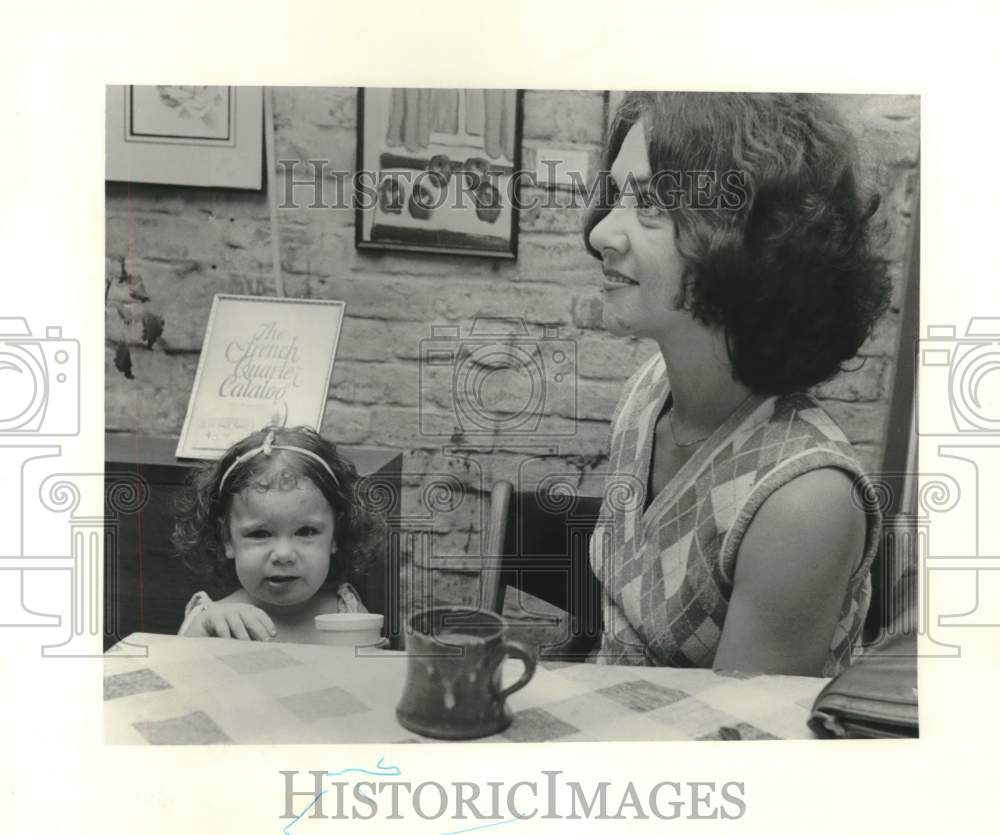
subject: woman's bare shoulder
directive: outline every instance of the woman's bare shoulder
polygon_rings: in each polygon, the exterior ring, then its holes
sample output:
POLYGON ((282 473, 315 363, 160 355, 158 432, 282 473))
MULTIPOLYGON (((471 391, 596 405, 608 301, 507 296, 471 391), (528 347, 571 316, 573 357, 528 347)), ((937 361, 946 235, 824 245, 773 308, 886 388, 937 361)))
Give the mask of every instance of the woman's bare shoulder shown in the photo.
POLYGON ((819 675, 830 647, 851 576, 863 557, 867 525, 863 511, 852 501, 852 479, 846 472, 825 468, 802 474, 776 490, 761 506, 747 530, 738 553, 731 601, 716 663, 730 668, 805 675, 819 675))
POLYGON ((759 583, 762 572, 782 585, 799 577, 804 581, 821 573, 831 578, 843 574, 845 580, 863 556, 866 527, 865 513, 853 498, 853 478, 845 471, 828 467, 807 472, 789 481, 769 496, 759 508, 744 537, 737 562, 736 580, 751 574, 759 583))

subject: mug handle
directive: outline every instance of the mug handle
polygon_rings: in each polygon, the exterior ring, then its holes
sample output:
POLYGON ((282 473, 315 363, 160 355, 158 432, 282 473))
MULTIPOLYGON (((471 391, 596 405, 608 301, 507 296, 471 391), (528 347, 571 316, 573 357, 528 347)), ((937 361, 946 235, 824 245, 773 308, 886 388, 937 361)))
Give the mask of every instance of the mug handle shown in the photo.
POLYGON ((505 641, 503 645, 503 657, 510 656, 521 660, 524 665, 524 670, 520 678, 513 684, 498 693, 498 699, 505 699, 512 694, 527 685, 534 674, 536 667, 536 662, 530 650, 520 643, 505 641))

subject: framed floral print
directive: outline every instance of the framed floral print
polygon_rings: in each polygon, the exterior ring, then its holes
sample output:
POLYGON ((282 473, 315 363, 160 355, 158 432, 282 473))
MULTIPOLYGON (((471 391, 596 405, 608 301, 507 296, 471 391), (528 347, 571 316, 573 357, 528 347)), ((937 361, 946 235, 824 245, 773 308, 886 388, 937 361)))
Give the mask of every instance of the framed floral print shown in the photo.
POLYGON ((201 85, 127 85, 106 87, 106 180, 261 190, 263 183, 263 88, 201 85))

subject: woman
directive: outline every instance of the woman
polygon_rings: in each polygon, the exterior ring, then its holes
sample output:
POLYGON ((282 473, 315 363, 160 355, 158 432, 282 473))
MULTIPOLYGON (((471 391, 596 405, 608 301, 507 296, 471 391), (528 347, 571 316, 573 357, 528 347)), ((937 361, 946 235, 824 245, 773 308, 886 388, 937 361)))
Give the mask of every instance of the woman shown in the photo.
POLYGON ((653 338, 661 350, 628 381, 613 420, 609 473, 635 475, 645 487, 644 502, 630 510, 607 506, 592 541, 591 563, 603 587, 604 633, 599 660, 806 675, 833 675, 859 645, 871 593, 869 570, 880 537, 880 519, 854 499, 864 476, 843 433, 804 391, 835 374, 854 355, 887 303, 888 287, 883 266, 870 249, 870 221, 878 201, 862 202, 854 176, 853 142, 830 106, 816 96, 632 93, 623 100, 611 129, 600 199, 586 226, 587 249, 604 263, 604 325, 611 333, 653 338))

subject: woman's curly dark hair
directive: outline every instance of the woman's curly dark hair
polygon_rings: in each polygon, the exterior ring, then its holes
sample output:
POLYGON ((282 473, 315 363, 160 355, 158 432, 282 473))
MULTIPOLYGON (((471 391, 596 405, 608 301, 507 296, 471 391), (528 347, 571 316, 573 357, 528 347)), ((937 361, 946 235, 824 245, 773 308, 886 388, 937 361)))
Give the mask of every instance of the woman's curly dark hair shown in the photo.
POLYGON ((597 201, 587 220, 584 235, 589 253, 602 257, 590 244, 590 233, 614 205, 607 174, 631 126, 642 120, 652 174, 671 172, 679 175, 659 179, 656 197, 674 222, 678 249, 687 267, 677 305, 705 324, 723 328, 735 378, 760 394, 780 394, 803 390, 836 374, 856 353, 887 306, 890 290, 884 262, 873 252, 873 217, 879 198, 862 199, 856 178, 856 143, 830 103, 816 95, 633 92, 625 96, 613 120, 597 187, 597 201))
POLYGON ((228 595, 239 586, 234 561, 226 558, 225 551, 229 514, 234 496, 247 488, 264 489, 290 486, 299 478, 307 478, 322 492, 334 513, 334 536, 337 547, 324 588, 334 589, 346 580, 360 585, 372 563, 378 548, 384 546, 384 521, 379 514, 365 507, 366 481, 351 463, 338 454, 335 445, 308 427, 285 428, 272 425, 250 435, 230 448, 221 458, 194 470, 176 502, 176 516, 172 540, 176 552, 191 569, 204 577, 212 597, 228 595), (275 449, 269 455, 257 454, 237 464, 226 477, 227 471, 241 455, 263 445, 267 436, 272 431, 274 446, 298 447, 318 455, 330 468, 330 472, 316 459, 291 450, 275 449))

